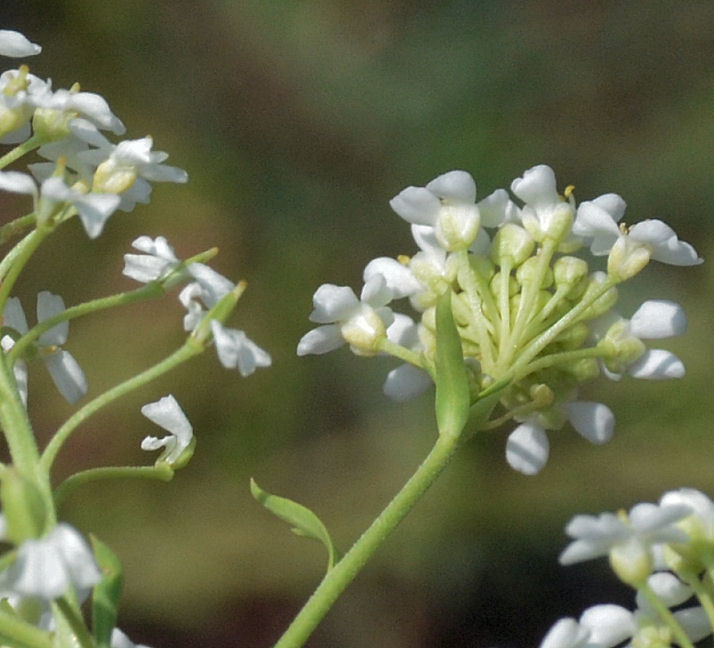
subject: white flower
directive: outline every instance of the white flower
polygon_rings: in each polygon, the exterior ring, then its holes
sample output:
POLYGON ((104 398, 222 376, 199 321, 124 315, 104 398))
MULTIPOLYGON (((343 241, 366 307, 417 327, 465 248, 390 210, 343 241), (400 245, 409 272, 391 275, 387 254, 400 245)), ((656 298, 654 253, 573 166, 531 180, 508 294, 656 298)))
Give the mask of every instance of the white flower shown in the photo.
POLYGON ((416 293, 424 290, 424 286, 421 283, 413 274, 409 267, 395 259, 387 257, 379 257, 369 262, 363 272, 363 281, 366 283, 376 275, 381 275, 384 279, 387 288, 391 290, 393 299, 399 299, 416 293))
POLYGON ((617 355, 605 359, 603 368, 609 379, 618 380, 624 372, 635 378, 655 380, 660 379, 681 378, 685 373, 685 367, 679 358, 672 353, 663 349, 646 349, 641 340, 664 338, 684 334, 687 325, 686 316, 680 305, 668 300, 648 300, 639 307, 630 320, 626 320, 613 311, 593 322, 592 331, 595 338, 602 338, 600 342, 612 344, 617 355))
MULTIPOLYGON (((82 118, 86 119, 102 130, 108 130, 117 135, 122 135, 126 130, 125 126, 117 116, 113 114, 106 100, 100 95, 96 93, 60 89, 53 92, 51 96, 42 102, 41 108, 62 113, 71 119, 82 118)), ((62 117, 57 120, 62 121, 62 117)))
POLYGON ((714 543, 714 504, 710 498, 700 491, 689 488, 682 488, 665 493, 660 500, 660 505, 687 505, 693 513, 688 517, 679 522, 678 526, 684 530, 692 540, 714 543))
POLYGON ((51 85, 38 77, 29 73, 25 67, 18 70, 7 70, 0 75, 0 143, 7 144, 15 144, 26 140, 31 134, 30 122, 37 107, 41 105, 51 97, 51 85))
MULTIPOLYGON (((389 371, 383 385, 383 393, 394 401, 401 402, 414 398, 422 393, 433 384, 431 378, 426 371, 407 363, 405 363, 389 371)), ((393 322, 387 329, 387 337, 390 341, 412 350, 418 350, 421 346, 418 334, 418 327, 411 318, 400 313, 395 313, 393 322)))
POLYGON ((152 240, 149 236, 140 236, 132 242, 131 246, 145 254, 124 254, 125 266, 123 270, 123 274, 143 284, 163 278, 180 264, 173 250, 164 236, 159 236, 152 240))
MULTIPOLYGON (((65 321, 44 332, 38 339, 36 345, 55 384, 62 395, 68 402, 73 403, 77 401, 87 393, 87 383, 85 375, 72 355, 68 352, 60 348, 67 340, 69 327, 69 323, 65 321)), ((65 306, 62 298, 47 291, 41 291, 37 297, 37 319, 41 322, 65 310, 65 306)), ((18 298, 9 298, 6 303, 3 315, 6 325, 14 329, 21 335, 27 333, 28 327, 24 312, 18 298)))
POLYGON ((573 218, 574 210, 572 200, 566 201, 557 192, 555 175, 552 169, 546 165, 537 165, 524 172, 523 176, 515 179, 511 185, 511 189, 525 204, 521 211, 520 218, 524 227, 536 241, 541 241, 547 236, 559 240, 567 235, 573 218))
POLYGON ((199 263, 192 263, 186 268, 196 281, 187 284, 179 294, 179 300, 188 311, 183 321, 185 331, 193 331, 204 316, 205 308, 210 309, 235 288, 235 284, 206 265, 199 263))
POLYGON ((331 284, 324 284, 318 288, 313 297, 314 310, 308 319, 322 325, 310 331, 302 337, 298 344, 297 355, 326 353, 339 347, 348 342, 356 354, 375 354, 377 342, 386 336, 386 329, 393 321, 393 312, 385 305, 390 302, 393 296, 381 274, 375 274, 365 284, 359 300, 350 287, 342 287, 331 284))
POLYGON ((79 155, 86 162, 93 162, 97 165, 93 185, 95 191, 117 194, 121 197, 120 210, 131 211, 137 202, 148 203, 152 186, 146 181, 184 183, 189 179, 184 170, 163 164, 169 155, 162 151, 152 151, 153 139, 148 136, 140 139, 122 141, 117 146, 111 144, 79 155))
POLYGON ((439 244, 446 250, 466 249, 475 241, 480 225, 479 207, 475 204, 476 186, 471 174, 456 170, 439 176, 424 187, 407 187, 390 201, 390 206, 401 217, 412 224, 433 227, 439 244))
POLYGON ((172 395, 168 395, 155 402, 144 405, 141 409, 141 413, 153 422, 168 431, 171 435, 161 438, 147 436, 140 445, 143 450, 152 451, 165 448, 164 452, 157 458, 157 463, 164 462, 173 466, 193 441, 193 429, 180 406, 172 395))
POLYGON ((243 377, 251 375, 257 367, 267 367, 271 365, 271 358, 269 354, 250 340, 243 331, 225 328, 218 320, 211 320, 211 327, 219 359, 222 365, 227 368, 237 368, 243 377))
POLYGON ((11 172, 0 172, 0 189, 33 196, 35 206, 35 210, 39 217, 45 213, 50 214, 56 210, 56 205, 62 203, 74 206, 85 229, 90 238, 96 238, 102 231, 106 221, 119 205, 120 201, 119 197, 113 194, 85 193, 69 187, 65 183, 60 177, 50 177, 43 181, 39 190, 31 176, 23 173, 10 171, 11 172))
MULTIPOLYGON (((549 454, 549 445, 544 417, 534 412, 509 435, 506 447, 506 460, 512 468, 527 475, 533 475, 539 472, 547 461, 549 454)), ((608 442, 612 437, 615 419, 612 412, 605 404, 586 401, 570 401, 556 406, 567 418, 575 430, 591 443, 599 445, 608 442)))
POLYGON ((559 560, 561 564, 567 565, 607 555, 615 572, 622 581, 636 586, 650 576, 654 565, 653 547, 665 543, 687 541, 687 535, 674 524, 691 514, 691 508, 685 504, 661 505, 641 503, 632 507, 627 515, 623 510, 619 514, 603 513, 597 516, 579 515, 574 516, 566 527, 566 532, 573 540, 560 555, 559 560))
POLYGON ((22 34, 16 31, 10 30, 0 29, 0 56, 17 58, 36 55, 40 53, 42 49, 41 46, 31 42, 22 34))
POLYGON ((590 633, 589 629, 581 625, 574 619, 569 617, 560 619, 553 625, 544 638, 540 645, 540 648, 601 648, 600 645, 590 641, 590 633))
POLYGON ((592 201, 585 201, 579 205, 573 227, 573 233, 590 242, 591 252, 595 255, 609 254, 608 271, 624 279, 636 274, 651 259, 673 265, 687 266, 699 264, 702 260, 691 245, 679 240, 675 232, 662 221, 654 219, 642 221, 629 228, 618 227, 618 223, 625 213, 625 202, 615 194, 607 194, 592 201))
POLYGON ((101 575, 96 565, 90 547, 78 532, 68 524, 61 523, 56 526, 43 538, 28 540, 20 545, 15 562, 4 572, 0 586, 3 590, 12 592, 23 597, 33 597, 48 601, 63 596, 72 585, 80 594, 91 588, 101 580, 101 575))

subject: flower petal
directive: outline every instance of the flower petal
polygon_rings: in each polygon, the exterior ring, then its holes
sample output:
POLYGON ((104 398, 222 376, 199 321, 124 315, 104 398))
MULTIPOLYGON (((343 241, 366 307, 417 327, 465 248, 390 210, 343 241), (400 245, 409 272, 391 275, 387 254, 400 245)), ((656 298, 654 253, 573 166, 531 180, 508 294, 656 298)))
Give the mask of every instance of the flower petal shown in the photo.
POLYGON ((506 459, 510 466, 521 473, 528 475, 533 475, 540 471, 547 461, 549 453, 549 444, 547 436, 543 428, 534 422, 525 422, 517 427, 509 436, 506 445, 506 459))
POLYGON ((314 309, 309 318, 311 321, 322 324, 326 324, 339 321, 346 320, 360 308, 360 302, 351 288, 332 284, 323 284, 318 288, 313 297, 313 303, 314 309))
POLYGON ((411 186, 403 190, 396 196, 390 200, 390 206, 400 217, 410 223, 418 225, 427 225, 431 226, 435 225, 441 206, 439 199, 428 189, 421 187, 415 187, 411 186))
POLYGON ((474 179, 468 172, 461 170, 455 170, 442 174, 427 184, 425 188, 440 198, 445 199, 449 202, 454 203, 474 203, 476 196, 476 185, 474 179))
POLYGON ((685 312, 679 304, 668 300, 648 300, 639 307, 630 320, 630 330, 635 337, 643 339, 660 339, 682 334, 686 331, 687 322, 685 312))
POLYGON ((589 441, 595 444, 604 444, 612 438, 615 420, 614 415, 608 406, 597 402, 575 401, 565 404, 565 408, 571 423, 577 432, 589 441))
POLYGON ((418 396, 425 391, 432 385, 432 381, 429 375, 424 371, 410 364, 403 364, 388 373, 383 386, 383 393, 391 399, 397 402, 403 402, 409 400, 418 396))
POLYGON ((650 349, 643 354, 639 359, 627 368, 627 373, 635 378, 655 380, 675 378, 682 378, 685 374, 685 367, 679 358, 670 352, 662 349, 650 349))
POLYGON ((61 349, 53 353, 44 357, 45 364, 56 386, 60 393, 68 402, 73 404, 83 397, 87 392, 88 387, 86 378, 80 366, 71 354, 61 349))

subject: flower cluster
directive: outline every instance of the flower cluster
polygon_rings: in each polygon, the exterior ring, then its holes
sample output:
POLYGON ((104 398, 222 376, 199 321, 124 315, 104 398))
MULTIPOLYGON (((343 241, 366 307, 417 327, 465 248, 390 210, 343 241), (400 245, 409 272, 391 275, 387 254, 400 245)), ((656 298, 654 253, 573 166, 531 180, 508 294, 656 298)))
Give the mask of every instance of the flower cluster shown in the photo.
MULTIPOLYGON (((0 144, 21 144, 22 153, 35 149, 44 162, 29 164, 30 174, 14 171, 0 171, 0 189, 32 196, 36 222, 53 226, 77 213, 89 237, 95 238, 101 233, 108 219, 115 210, 131 211, 137 203, 148 203, 151 190, 150 182, 186 182, 187 174, 183 170, 163 164, 168 156, 164 152, 152 150, 153 142, 150 136, 113 143, 100 131, 121 135, 126 131, 120 119, 114 115, 106 101, 98 94, 80 91, 77 83, 69 89, 53 89, 51 81, 38 78, 24 65, 17 69, 7 70, 0 75, 0 144)), ((16 32, 0 29, 0 55, 20 57, 38 54, 41 48, 16 32)))
POLYGON ((657 504, 646 503, 636 504, 629 512, 605 513, 598 516, 578 515, 566 526, 566 532, 573 540, 560 556, 560 563, 567 564, 607 555, 613 570, 619 578, 637 591, 635 611, 631 611, 619 605, 605 604, 596 605, 585 610, 579 619, 564 618, 555 623, 541 643, 541 648, 611 648, 618 645, 664 647, 673 645, 690 646, 714 633, 714 611, 710 604, 713 593, 711 556, 714 545, 714 503, 705 495, 697 490, 684 488, 666 493, 657 504))
POLYGON ((511 380, 489 425, 493 427, 510 419, 520 423, 509 437, 505 448, 508 464, 527 475, 537 473, 547 461, 549 450, 547 431, 560 429, 566 422, 591 443, 602 444, 612 437, 615 417, 605 404, 578 399, 578 387, 602 374, 615 381, 625 375, 648 379, 676 378, 685 374, 682 362, 667 350, 647 348, 645 341, 681 334, 687 326, 683 308, 668 300, 647 300, 628 319, 614 310, 620 284, 636 275, 650 260, 685 266, 702 262, 695 251, 660 220, 647 220, 629 227, 621 223, 626 203, 614 193, 576 204, 572 186, 558 193, 554 171, 544 164, 531 168, 511 183, 512 195, 501 188, 477 202, 475 181, 465 170, 445 173, 423 187, 407 187, 390 201, 391 208, 409 224, 418 252, 410 257, 380 257, 369 262, 363 271, 364 286, 359 300, 351 288, 325 284, 314 293, 311 320, 319 325, 299 340, 298 355, 325 353, 347 343, 358 356, 387 353, 407 362, 388 374, 383 391, 395 400, 411 399, 429 386, 434 376, 436 340, 435 303, 448 290, 470 381, 472 400, 495 381, 511 380), (407 297, 419 320, 392 310, 392 302, 407 297), (607 256, 605 269, 594 268, 597 256, 607 256))

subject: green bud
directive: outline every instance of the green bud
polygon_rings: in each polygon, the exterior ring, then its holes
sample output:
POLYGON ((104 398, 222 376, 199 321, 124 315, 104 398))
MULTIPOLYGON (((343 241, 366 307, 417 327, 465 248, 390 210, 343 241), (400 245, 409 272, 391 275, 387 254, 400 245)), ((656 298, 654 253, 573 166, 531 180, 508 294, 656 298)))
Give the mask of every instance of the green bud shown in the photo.
POLYGON ((0 485, 0 499, 7 529, 6 536, 12 542, 19 545, 25 540, 41 536, 43 531, 47 513, 45 504, 39 489, 24 477, 13 467, 8 467, 2 474, 0 485))
MULTIPOLYGON (((496 295, 500 294, 501 284, 501 272, 497 272, 493 277, 490 283, 490 289, 492 294, 496 295)), ((520 291, 520 287, 517 281, 513 276, 509 276, 508 285, 508 289, 509 297, 516 295, 520 291)))
POLYGON ((466 327, 472 322, 473 316, 466 294, 462 292, 457 294, 452 294, 452 308, 455 321, 458 325, 466 327))
POLYGON ((498 231, 493 240, 491 248, 491 256, 494 262, 498 265, 503 265, 503 261, 508 261, 512 267, 517 267, 529 258, 533 251, 535 243, 531 235, 523 228, 513 223, 505 223, 498 231))
POLYGON ((69 136, 71 132, 69 128, 69 122, 78 115, 70 111, 59 111, 54 109, 44 108, 37 108, 34 113, 32 121, 33 131, 42 137, 43 141, 48 142, 58 141, 69 136))
POLYGON ((582 359, 564 366, 563 368, 575 378, 578 383, 585 383, 595 379, 600 375, 600 367, 598 361, 593 358, 582 358, 582 359))
MULTIPOLYGON (((529 257, 518 269, 516 273, 517 282, 522 285, 533 282, 535 281, 540 270, 540 261, 539 257, 529 257)), ((539 288, 543 289, 549 287, 553 281, 553 271, 548 267, 542 279, 539 288)))
POLYGON ((561 333, 555 340, 556 343, 562 346, 563 350, 574 350, 580 348, 585 342, 589 335, 589 328, 582 322, 578 322, 561 333))
MULTIPOLYGON (((617 288, 613 286, 607 290, 594 301, 590 306, 586 308, 580 318, 584 320, 592 319, 605 313, 611 309, 617 301, 618 297, 618 293, 617 288)), ((588 301, 596 293, 601 291, 603 283, 607 280, 607 276, 601 272, 596 272, 591 275, 586 289, 580 301, 588 301)))
POLYGON ((475 240, 480 228, 480 215, 477 205, 443 203, 441 207, 436 225, 436 236, 440 243, 449 251, 466 250, 475 240))
POLYGON ((563 287, 568 289, 566 295, 569 296, 585 290, 587 286, 588 265, 585 261, 576 257, 568 256, 563 256, 556 260, 553 267, 553 274, 554 282, 557 288, 563 287))
POLYGON ((343 324, 340 329, 343 337, 351 347, 352 351, 358 355, 366 356, 375 355, 378 351, 378 345, 380 341, 386 337, 386 329, 383 321, 373 308, 363 303, 359 316, 352 317, 343 324))
POLYGON ((469 255, 468 259, 471 266, 475 272, 487 281, 491 279, 495 271, 494 264, 486 257, 478 255, 469 255))
POLYGON ((525 228, 537 242, 542 242, 545 238, 549 238, 555 241, 560 242, 566 238, 570 232, 574 215, 574 208, 570 201, 563 201, 552 208, 549 214, 542 221, 533 214, 524 213, 522 219, 523 224, 525 228))
POLYGON ((555 399, 555 395, 551 388, 545 384, 541 383, 530 386, 529 394, 532 402, 538 410, 551 406, 555 399))

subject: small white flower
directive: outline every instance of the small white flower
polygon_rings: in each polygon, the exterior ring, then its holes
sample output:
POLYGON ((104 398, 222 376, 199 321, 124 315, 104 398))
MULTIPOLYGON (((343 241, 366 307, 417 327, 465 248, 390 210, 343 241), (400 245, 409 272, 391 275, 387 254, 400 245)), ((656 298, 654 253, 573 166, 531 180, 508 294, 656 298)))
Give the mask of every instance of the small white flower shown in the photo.
POLYGON ((365 284, 359 300, 350 287, 342 287, 331 284, 324 284, 318 288, 313 297, 314 310, 308 319, 322 325, 306 333, 298 343, 297 354, 301 355, 326 353, 339 347, 348 342, 356 354, 375 354, 375 344, 386 335, 386 329, 393 322, 393 312, 386 306, 392 299, 392 291, 387 288, 385 278, 380 274, 375 274, 365 284))
POLYGON ((547 235, 559 240, 567 235, 574 215, 573 200, 567 201, 557 193, 555 174, 548 165, 537 165, 524 172, 523 176, 515 179, 511 185, 511 189, 525 204, 521 211, 520 217, 524 227, 536 241, 542 241, 547 235))
POLYGON ((149 236, 140 236, 132 242, 131 246, 145 254, 124 254, 125 266, 123 270, 123 274, 139 282, 144 283, 158 280, 164 277, 177 267, 179 261, 165 237, 159 236, 152 240, 149 236))
POLYGON ((157 460, 157 463, 163 462, 173 465, 193 442, 193 428, 178 403, 172 395, 168 395, 155 402, 144 405, 141 409, 141 413, 153 422, 168 431, 171 435, 161 438, 147 436, 140 445, 143 450, 153 451, 164 447, 164 451, 157 460))
POLYGON ((0 75, 0 143, 7 144, 16 144, 25 140, 31 135, 31 129, 30 122, 36 109, 50 98, 52 93, 50 84, 29 73, 25 67, 18 70, 7 70, 0 75))
POLYGON ((235 288, 235 284, 209 267, 200 263, 192 263, 187 268, 190 275, 196 280, 186 285, 179 294, 179 300, 188 311, 183 321, 185 331, 193 331, 204 316, 206 308, 210 309, 235 288))
POLYGON ((36 55, 40 53, 42 49, 41 46, 31 42, 22 34, 16 31, 10 30, 0 29, 0 56, 18 58, 36 55))
MULTIPOLYGON (((87 383, 85 375, 72 355, 59 347, 65 344, 68 336, 69 323, 65 321, 48 330, 38 338, 36 345, 57 388, 63 397, 70 403, 75 403, 87 393, 87 383)), ((47 291, 41 291, 37 297, 37 313, 39 323, 65 310, 65 306, 62 298, 47 291)), ((18 298, 8 298, 3 314, 6 325, 23 335, 29 330, 23 309, 18 298)), ((20 382, 16 373, 16 379, 20 388, 20 382)), ((10 343, 5 342, 3 348, 10 343)))
POLYGON ((424 187, 409 187, 403 190, 390 201, 390 206, 401 217, 412 224, 433 227, 439 244, 446 250, 466 249, 475 241, 480 225, 479 207, 475 204, 476 186, 471 174, 456 170, 439 176, 424 187))
POLYGON ((87 119, 98 128, 111 131, 116 135, 122 135, 126 130, 125 126, 117 116, 113 114, 107 101, 99 94, 88 92, 81 92, 64 89, 55 90, 51 97, 42 102, 42 108, 61 113, 67 113, 72 119, 81 118, 87 119))
POLYGON ((4 572, 0 586, 4 591, 8 591, 24 597, 33 597, 47 601, 59 598, 67 592, 71 586, 82 593, 94 586, 101 580, 101 574, 94 560, 90 547, 78 532, 68 524, 61 523, 56 526, 43 538, 28 540, 20 545, 15 562, 4 572))
POLYGON ((714 543, 714 504, 710 498, 700 491, 689 488, 682 488, 665 493, 660 500, 660 505, 687 505, 692 511, 692 515, 682 520, 678 525, 689 535, 692 540, 714 543))
POLYGON ((227 368, 237 368, 243 377, 250 375, 259 367, 267 367, 271 365, 271 357, 266 351, 259 347, 241 330, 227 329, 217 320, 211 320, 211 327, 219 359, 222 365, 227 368))
MULTIPOLYGON (((506 459, 511 467, 527 476, 537 474, 546 464, 549 454, 549 443, 546 431, 546 417, 535 411, 509 435, 506 447, 506 459)), ((581 436, 592 443, 598 445, 608 442, 612 437, 615 420, 611 409, 602 403, 586 401, 570 401, 557 405, 556 409, 562 413, 581 436)))
POLYGON ((148 136, 140 139, 123 141, 116 145, 111 145, 88 151, 80 156, 85 162, 92 162, 97 165, 92 188, 98 192, 118 194, 121 198, 120 209, 124 211, 131 211, 137 202, 148 203, 152 186, 146 181, 184 183, 188 181, 188 175, 184 170, 163 164, 169 155, 162 151, 152 151, 153 139, 148 136))

